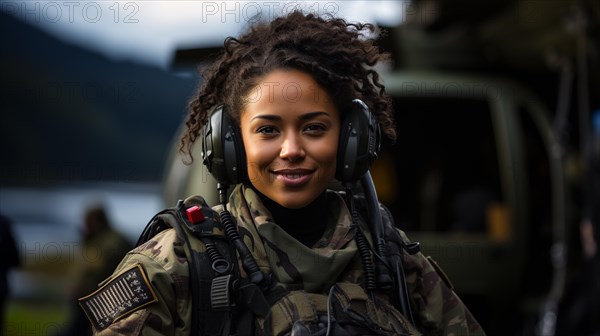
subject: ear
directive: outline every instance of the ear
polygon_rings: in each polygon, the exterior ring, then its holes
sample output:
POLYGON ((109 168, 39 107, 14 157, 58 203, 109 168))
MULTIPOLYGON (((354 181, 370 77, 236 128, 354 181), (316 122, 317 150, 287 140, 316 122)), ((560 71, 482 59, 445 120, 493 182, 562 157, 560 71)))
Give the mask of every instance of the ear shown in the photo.
POLYGON ((380 148, 380 138, 381 138, 379 125, 375 117, 369 110, 365 103, 359 99, 353 99, 350 110, 343 114, 340 130, 340 134, 337 157, 336 177, 339 181, 344 182, 357 181, 366 173, 370 166, 378 156, 380 148))
POLYGON ((228 185, 232 185, 242 182, 246 179, 246 159, 240 129, 227 113, 223 105, 217 105, 212 111, 208 120, 201 130, 202 142, 202 155, 203 163, 218 182, 228 185))

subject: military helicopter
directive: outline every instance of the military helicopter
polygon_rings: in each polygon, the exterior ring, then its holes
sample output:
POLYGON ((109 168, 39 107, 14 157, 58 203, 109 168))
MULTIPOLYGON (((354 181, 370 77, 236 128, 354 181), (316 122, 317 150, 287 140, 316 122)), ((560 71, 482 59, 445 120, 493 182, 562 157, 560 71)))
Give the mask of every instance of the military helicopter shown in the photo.
MULTIPOLYGON (((480 321, 489 335, 555 335, 562 316, 559 309, 569 277, 580 261, 576 236, 579 223, 588 211, 598 211, 598 206, 590 201, 598 191, 587 187, 594 178, 590 110, 600 108, 600 101, 589 92, 598 92, 599 79, 597 38, 600 7, 589 1, 473 1, 412 1, 405 12, 406 18, 400 26, 388 28, 381 45, 394 56, 394 63, 381 71, 386 90, 394 99, 399 138, 396 144, 384 144, 381 156, 371 169, 380 200, 392 210, 396 223, 412 240, 421 242, 423 254, 430 255, 444 268, 456 290, 480 321)), ((175 204, 177 199, 193 194, 201 194, 212 204, 218 203, 216 183, 198 158, 191 166, 184 165, 177 154, 178 142, 175 140, 165 172, 164 194, 165 204, 175 204)), ((176 67, 205 60, 219 48, 198 48, 177 50, 174 61, 176 67)), ((194 157, 200 158, 200 146, 196 146, 194 157)))

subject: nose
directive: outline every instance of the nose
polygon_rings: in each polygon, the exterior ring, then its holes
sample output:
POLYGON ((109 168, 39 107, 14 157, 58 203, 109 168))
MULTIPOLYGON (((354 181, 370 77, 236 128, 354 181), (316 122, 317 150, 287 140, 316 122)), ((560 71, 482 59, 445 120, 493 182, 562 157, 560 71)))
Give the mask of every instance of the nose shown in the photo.
POLYGON ((291 134, 286 136, 282 144, 280 154, 280 158, 294 162, 299 160, 305 157, 305 153, 302 141, 299 136, 291 134))

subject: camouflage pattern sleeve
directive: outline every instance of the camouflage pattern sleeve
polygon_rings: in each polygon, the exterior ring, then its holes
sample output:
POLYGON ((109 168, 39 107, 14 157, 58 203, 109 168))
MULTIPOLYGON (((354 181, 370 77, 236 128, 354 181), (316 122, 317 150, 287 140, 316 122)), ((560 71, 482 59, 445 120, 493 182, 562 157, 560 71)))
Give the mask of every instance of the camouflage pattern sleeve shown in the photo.
MULTIPOLYGON (((462 336, 485 335, 484 331, 472 314, 453 290, 451 282, 441 268, 433 259, 419 252, 414 255, 404 254, 404 265, 408 288, 413 302, 416 307, 416 313, 415 317, 418 321, 419 329, 426 335, 445 335, 462 336)), ((398 230, 405 242, 410 241, 402 231, 398 230)))
MULTIPOLYGON (((420 251, 413 255, 403 254, 404 268, 408 288, 413 304, 413 313, 419 329, 425 335, 444 335, 461 336, 486 335, 477 321, 452 288, 451 282, 438 264, 432 258, 424 256, 420 251)), ((386 231, 393 230, 398 232, 404 244, 411 243, 404 232, 395 227, 391 214, 385 206, 381 205, 382 214, 386 231)))
POLYGON ((104 336, 125 335, 144 335, 144 336, 189 334, 191 317, 191 302, 189 298, 187 261, 178 255, 178 248, 183 253, 182 246, 173 229, 162 232, 144 244, 129 252, 121 262, 111 277, 99 284, 100 289, 85 298, 80 299, 80 304, 88 316, 93 327, 94 335, 104 336))

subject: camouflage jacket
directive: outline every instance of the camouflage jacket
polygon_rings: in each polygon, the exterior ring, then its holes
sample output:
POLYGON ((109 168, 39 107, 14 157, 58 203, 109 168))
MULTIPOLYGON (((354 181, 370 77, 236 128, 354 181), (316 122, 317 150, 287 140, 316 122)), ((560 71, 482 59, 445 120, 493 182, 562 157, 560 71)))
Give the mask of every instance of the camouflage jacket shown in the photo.
MULTIPOLYGON (((336 192, 328 191, 329 224, 320 240, 310 249, 290 236, 271 220, 270 214, 252 189, 239 185, 233 190, 227 207, 237 222, 239 234, 249 248, 262 271, 273 279, 268 293, 283 293, 273 300, 268 317, 255 319, 256 334, 289 335, 295 321, 300 321, 309 326, 311 332, 322 331, 330 312, 341 331, 332 330, 332 335, 485 335, 478 323, 451 288, 450 284, 435 263, 421 254, 404 255, 404 265, 408 289, 419 330, 394 308, 385 294, 377 292, 371 297, 361 286, 363 270, 355 240, 350 213, 342 197, 336 192)), ((93 309, 85 309, 97 335, 190 335, 192 312, 188 262, 182 239, 173 229, 167 229, 128 253, 111 277, 99 284, 100 289, 79 302, 93 309), (122 302, 129 295, 131 301, 122 302)), ((206 246, 198 239, 190 239, 193 249, 203 253, 206 246)), ((396 230, 387 211, 383 211, 385 225, 390 230, 396 230)), ((406 236, 398 230, 400 239, 408 242, 406 236)), ((241 277, 245 276, 240 264, 241 277)))

